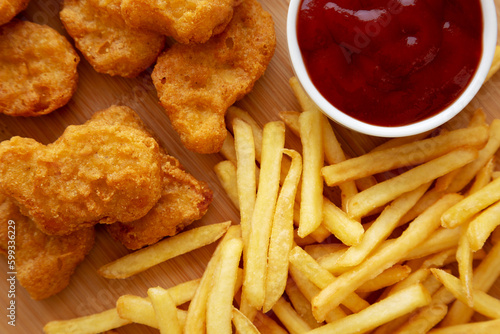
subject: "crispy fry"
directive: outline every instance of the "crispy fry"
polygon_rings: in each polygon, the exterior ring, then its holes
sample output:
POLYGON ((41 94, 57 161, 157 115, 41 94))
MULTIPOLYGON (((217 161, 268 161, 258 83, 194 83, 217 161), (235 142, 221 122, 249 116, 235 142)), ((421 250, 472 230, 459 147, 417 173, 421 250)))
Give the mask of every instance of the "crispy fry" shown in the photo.
POLYGON ((447 153, 459 148, 468 147, 481 147, 486 143, 488 135, 488 130, 484 127, 475 127, 456 130, 431 138, 384 150, 372 152, 331 166, 325 166, 322 170, 323 175, 327 184, 332 186, 348 180, 353 180, 402 167, 415 165, 433 160, 447 153))
POLYGON ((490 318, 499 319, 500 317, 500 300, 497 299, 480 290, 473 289, 472 292, 473 303, 471 305, 469 302, 468 292, 464 288, 459 279, 450 274, 447 273, 441 269, 433 268, 430 270, 442 284, 458 299, 463 303, 469 304, 474 310, 490 318))
POLYGON ((265 298, 265 286, 267 266, 267 256, 272 226, 272 222, 276 201, 278 194, 282 155, 285 140, 284 133, 285 130, 283 122, 273 122, 265 124, 263 136, 263 147, 261 169, 259 180, 258 190, 247 250, 247 256, 245 266, 245 275, 243 287, 243 292, 251 305, 258 309, 262 308, 265 298))
POLYGON ((471 221, 468 226, 467 231, 467 238, 470 243, 471 249, 473 251, 477 251, 483 247, 487 239, 495 229, 500 223, 500 201, 492 205, 482 212, 471 221))
POLYGON ((233 307, 232 310, 232 321, 238 333, 243 334, 260 334, 259 330, 258 330, 252 322, 241 312, 237 309, 233 307))
POLYGON ((451 206, 459 201, 463 197, 455 194, 450 194, 445 196, 411 223, 401 236, 392 243, 376 252, 362 263, 351 270, 339 276, 329 285, 320 292, 312 301, 313 309, 313 313, 318 320, 323 320, 326 313, 340 304, 343 299, 365 282, 381 273, 384 270, 396 263, 428 237, 432 232, 439 227, 441 214, 451 206))
POLYGON ((288 273, 288 256, 293 244, 293 210, 295 201, 295 197, 301 173, 302 160, 300 154, 292 150, 284 150, 284 152, 292 158, 292 163, 287 176, 280 191, 277 201, 273 220, 271 236, 269 246, 266 282, 266 297, 263 306, 263 312, 269 311, 278 300, 285 290, 288 273))
POLYGON ((238 198, 240 205, 240 223, 242 230, 242 235, 245 247, 247 248, 252 217, 255 204, 257 182, 256 179, 255 151, 254 135, 251 126, 247 123, 239 118, 235 118, 233 122, 234 141, 237 158, 237 170, 236 168, 238 198))
POLYGON ((322 196, 323 198, 323 180, 321 176, 321 168, 323 167, 324 159, 323 137, 322 136, 321 124, 323 117, 319 110, 303 111, 299 118, 300 129, 303 152, 303 170, 301 188, 300 219, 298 234, 301 237, 308 235, 319 227, 322 221, 323 213, 322 196))
POLYGON ((239 211, 240 208, 239 203, 238 189, 237 186, 237 172, 236 167, 232 161, 225 160, 218 163, 214 166, 214 170, 218 178, 218 179, 231 201, 239 211))
POLYGON ((293 307, 297 312, 302 319, 312 328, 318 327, 322 324, 317 322, 313 315, 310 302, 304 295, 300 290, 296 284, 293 279, 288 279, 285 291, 293 307))
POLYGON ((181 328, 177 314, 177 310, 176 305, 174 301, 170 295, 168 291, 158 287, 154 288, 149 288, 147 292, 154 310, 157 323, 161 334, 171 333, 174 334, 181 334, 181 328))
POLYGON ((464 223, 482 210, 500 200, 500 179, 496 179, 491 182, 478 191, 459 202, 444 213, 442 217, 442 226, 448 228, 452 228, 460 225, 464 223))
POLYGON ((190 304, 188 309, 184 333, 188 334, 203 333, 206 320, 207 301, 213 281, 213 277, 220 260, 223 245, 230 240, 237 238, 241 238, 241 227, 238 225, 234 225, 229 228, 217 247, 204 272, 199 286, 190 304))
POLYGON ((228 222, 214 224, 195 228, 166 239, 138 251, 129 254, 105 265, 101 267, 98 271, 101 276, 108 278, 126 278, 136 274, 167 260, 186 253, 209 244, 220 238, 227 230, 232 223, 228 222))
POLYGON ((352 217, 363 217, 372 210, 385 204, 406 192, 411 191, 432 180, 466 164, 474 159, 477 155, 477 150, 470 148, 465 149, 460 149, 453 151, 412 169, 404 173, 387 180, 359 193, 350 199, 347 206, 347 212, 352 217))
POLYGON ((419 307, 429 304, 431 300, 429 293, 419 283, 402 290, 378 302, 373 304, 361 311, 348 316, 337 321, 318 328, 311 331, 310 333, 319 334, 321 333, 330 334, 336 333, 343 334, 365 332, 375 328, 398 317, 408 313, 419 307))
POLYGON ((357 244, 349 248, 339 259, 337 265, 347 267, 357 265, 374 249, 383 241, 386 239, 398 224, 403 215, 407 213, 416 203, 421 197, 430 185, 430 183, 427 183, 410 192, 402 195, 391 203, 365 232, 361 241, 357 244))
POLYGON ((44 333, 49 334, 55 334, 62 333, 60 334, 83 333, 98 333, 117 328, 131 323, 131 321, 122 318, 118 315, 116 307, 105 311, 87 316, 67 320, 53 321, 47 323, 43 329, 44 333))
POLYGON ((219 265, 214 273, 213 282, 214 282, 208 297, 206 319, 208 334, 216 334, 232 333, 231 321, 233 308, 232 303, 234 296, 237 279, 238 267, 243 248, 243 243, 241 238, 234 238, 224 243, 221 250, 219 265))
POLYGON ((287 329, 290 334, 299 334, 309 332, 311 328, 297 313, 287 301, 282 297, 275 303, 273 307, 273 311, 281 322, 287 329))
POLYGON ((447 327, 444 328, 434 329, 428 332, 430 334, 472 334, 470 333, 479 334, 489 334, 494 332, 499 329, 500 324, 500 320, 492 320, 488 321, 484 321, 466 324, 447 327))

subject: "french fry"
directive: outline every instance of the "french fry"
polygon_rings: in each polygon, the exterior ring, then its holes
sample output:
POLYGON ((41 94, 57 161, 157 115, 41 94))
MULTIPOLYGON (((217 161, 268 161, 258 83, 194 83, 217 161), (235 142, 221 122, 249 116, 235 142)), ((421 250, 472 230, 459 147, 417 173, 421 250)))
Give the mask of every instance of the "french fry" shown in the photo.
POLYGON ((259 311, 256 314, 254 323, 260 333, 265 334, 288 334, 288 332, 275 322, 273 319, 259 311))
POLYGON ((224 243, 221 250, 220 258, 218 267, 214 273, 213 281, 214 282, 208 297, 206 314, 207 334, 232 334, 232 329, 231 324, 233 303, 235 286, 237 281, 238 267, 243 248, 243 241, 239 238, 234 238, 224 243))
MULTIPOLYGON (((490 318, 496 319, 500 319, 500 300, 495 298, 480 290, 473 289, 472 291, 473 303, 468 305, 476 311, 490 318)), ((464 288, 459 279, 448 273, 440 269, 432 268, 431 271, 442 284, 459 300, 463 303, 468 303, 469 299, 467 292, 464 288)))
POLYGON ((437 303, 432 305, 427 306, 422 309, 415 315, 410 318, 407 323, 406 323, 395 331, 392 333, 399 334, 425 334, 443 319, 448 309, 447 305, 442 303, 437 303))
POLYGON ((458 242, 460 237, 461 228, 447 229, 442 228, 438 228, 417 248, 414 249, 407 254, 404 259, 407 260, 413 259, 420 258, 441 252, 451 248, 456 248, 458 242))
POLYGON ((471 186, 467 192, 467 195, 474 193, 482 188, 486 185, 492 180, 492 175, 494 170, 495 164, 495 160, 493 156, 486 164, 486 165, 481 168, 476 175, 474 179, 474 181, 471 186))
POLYGON ((298 137, 300 137, 300 127, 298 119, 299 121, 300 112, 294 111, 281 111, 283 112, 279 112, 279 117, 292 132, 292 133, 298 137))
POLYGON ((238 200, 240 204, 239 208, 240 212, 240 222, 244 244, 248 246, 248 241, 251 221, 255 204, 256 190, 257 183, 256 179, 255 148, 254 137, 251 126, 247 123, 239 118, 235 118, 233 121, 234 142, 237 156, 237 167, 236 171, 238 200))
POLYGON ((233 134, 234 132, 234 119, 238 118, 246 122, 251 127, 252 131, 253 142, 255 143, 255 156, 257 161, 261 161, 262 139, 262 129, 251 115, 247 112, 235 106, 232 106, 228 108, 226 115, 226 122, 229 126, 233 125, 233 134))
POLYGON ((369 228, 365 231, 361 240, 359 243, 349 248, 338 260, 337 265, 346 267, 355 266, 365 259, 370 253, 374 249, 390 235, 397 226, 401 218, 415 205, 418 200, 425 192, 431 183, 427 183, 408 193, 402 195, 387 207, 384 210, 369 228))
POLYGON ((234 164, 236 164, 236 153, 234 145, 234 138, 232 134, 228 131, 227 132, 226 137, 220 152, 225 159, 232 162, 234 164))
POLYGON ((285 291, 293 307, 301 318, 312 328, 318 327, 322 324, 317 322, 313 315, 310 302, 304 295, 300 290, 296 284, 293 279, 288 279, 285 291))
POLYGON ((411 166, 427 162, 435 159, 457 149, 467 147, 481 147, 486 143, 488 136, 488 130, 484 127, 476 127, 456 130, 431 138, 380 151, 376 151, 365 154, 356 158, 349 159, 340 163, 323 167, 322 173, 329 187, 349 180, 353 180, 406 166, 411 166))
MULTIPOLYGON (((473 288, 482 291, 488 291, 500 275, 500 244, 496 243, 491 249, 486 256, 476 268, 475 268, 473 276, 473 288)), ((443 326, 451 326, 465 323, 470 320, 474 312, 474 310, 469 307, 457 299, 450 308, 448 314, 442 322, 443 326)))
MULTIPOLYGON (((291 262, 289 268, 290 275, 293 279, 299 289, 309 302, 320 292, 320 289, 310 281, 304 273, 298 268, 293 265, 291 262)), ((340 307, 336 307, 326 314, 325 321, 328 323, 335 321, 346 316, 346 312, 340 307)))
POLYGON ((324 325, 309 332, 311 334, 335 334, 333 333, 345 334, 365 332, 369 331, 402 315, 409 313, 418 308, 426 305, 430 303, 431 297, 427 291, 419 283, 402 290, 384 299, 373 304, 361 311, 347 316, 335 322, 324 325))
POLYGON ((149 288, 147 292, 154 310, 159 330, 161 334, 171 333, 174 334, 182 334, 182 329, 177 316, 177 310, 176 305, 174 301, 167 290, 161 288, 155 287, 157 288, 149 288))
MULTIPOLYGON (((149 299, 133 295, 124 295, 117 299, 117 305, 116 309, 120 317, 134 323, 141 324, 158 329, 159 327, 153 305, 149 299)), ((187 312, 177 308, 177 317, 182 330, 186 320, 187 312)))
POLYGON ((116 260, 101 267, 98 271, 100 275, 106 278, 126 278, 134 275, 152 267, 160 263, 212 243, 221 237, 227 230, 232 222, 222 222, 224 223, 213 224, 192 229, 173 236, 147 247, 124 256, 116 260))
POLYGON ((282 153, 285 139, 284 126, 283 122, 270 122, 265 125, 263 135, 263 145, 261 167, 258 189, 247 250, 247 254, 243 287, 243 292, 249 303, 257 309, 261 309, 265 300, 265 285, 267 270, 267 257, 273 217, 276 201, 278 194, 281 169, 282 153))
POLYGON ((479 334, 489 334, 493 333, 499 329, 500 325, 500 320, 492 320, 488 321, 484 321, 466 324, 447 327, 443 328, 433 329, 428 332, 430 334, 472 334, 470 333, 479 334))
POLYGON ((478 172, 491 158, 500 147, 500 119, 494 119, 489 127, 489 136, 486 145, 479 151, 477 159, 462 168, 461 169, 447 189, 448 192, 457 192, 463 189, 474 177, 478 172))
POLYGON ((467 237, 467 228, 470 223, 467 223, 462 227, 457 249, 456 257, 458 265, 459 276, 466 294, 469 306, 472 306, 473 302, 472 297, 472 286, 473 264, 473 259, 472 252, 469 241, 467 237))
POLYGON ((322 321, 326 313, 340 304, 344 299, 348 295, 354 291, 364 283, 399 261, 407 254, 426 239, 440 224, 440 218, 443 212, 461 199, 462 196, 455 194, 449 194, 444 196, 435 204, 429 208, 411 223, 401 236, 392 243, 387 246, 380 249, 368 258, 362 263, 351 270, 339 276, 329 285, 325 288, 312 300, 313 312, 317 320, 322 321))
POLYGON ((322 131, 321 123, 324 118, 319 110, 306 110, 300 115, 299 119, 301 139, 303 151, 303 167, 301 188, 300 221, 298 231, 298 235, 301 237, 308 235, 319 227, 323 219, 323 205, 322 201, 323 195, 323 180, 321 174, 321 169, 324 163, 324 153, 322 131))
POLYGON ((406 278, 410 274, 411 270, 408 266, 400 265, 396 264, 382 272, 381 274, 370 280, 366 282, 362 285, 355 291, 358 293, 371 292, 379 290, 397 283, 401 281, 406 278))
POLYGON ((359 193, 350 199, 347 206, 347 210, 349 215, 354 218, 363 217, 372 210, 385 204, 406 192, 411 191, 432 180, 466 164, 474 159, 477 155, 477 150, 470 148, 465 149, 458 149, 414 168, 404 173, 387 180, 359 193))
POLYGON ((83 334, 99 333, 121 327, 131 323, 131 321, 121 318, 118 314, 116 308, 114 308, 99 313, 67 320, 61 320, 48 322, 43 329, 44 333, 49 334, 73 334, 79 333, 83 334))
POLYGON ((214 166, 214 171, 218 179, 229 198, 238 210, 240 209, 239 204, 238 192, 237 183, 237 176, 236 167, 234 163, 228 160, 225 160, 218 163, 214 166))
POLYGON ((229 228, 217 247, 205 270, 201 279, 200 284, 194 296, 189 305, 184 332, 185 334, 204 333, 204 325, 206 322, 206 310, 208 297, 212 286, 214 273, 219 264, 221 254, 221 250, 224 244, 233 239, 237 238, 241 238, 241 227, 238 225, 234 225, 229 228))
POLYGON ((326 198, 323 198, 323 226, 345 244, 348 245, 357 245, 361 240, 365 231, 360 222, 354 219, 350 218, 347 214, 326 198))
POLYGON ((297 313, 287 301, 282 297, 275 303, 273 307, 273 311, 278 318, 288 331, 291 334, 300 334, 308 332, 312 329, 297 313))
POLYGON ((470 243, 471 249, 473 251, 477 251, 483 247, 487 239, 495 229, 496 227, 500 225, 500 201, 492 205, 482 212, 471 221, 468 226, 467 231, 467 238, 470 243))
POLYGON ((318 108, 315 104, 310 98, 304 90, 296 77, 292 77, 289 79, 289 83, 297 100, 299 103, 303 111, 310 110, 317 110, 318 108))
POLYGON ((388 149, 408 144, 413 142, 422 140, 428 137, 434 130, 430 130, 428 131, 414 135, 402 137, 392 138, 379 145, 371 150, 370 152, 382 151, 388 149))
POLYGON ((237 309, 233 307, 232 310, 232 321, 236 329, 239 334, 260 334, 259 330, 255 326, 244 314, 237 309))
MULTIPOLYGON (((289 259, 292 264, 306 275, 308 279, 321 289, 326 287, 337 279, 332 274, 322 267, 300 247, 296 246, 291 250, 289 259)), ((346 296, 346 297, 341 303, 353 312, 357 312, 369 306, 369 303, 364 300, 353 291, 353 292, 346 296)))
POLYGON ((263 306, 263 312, 268 312, 278 300, 284 292, 288 275, 288 256, 293 244, 294 227, 293 222, 293 212, 298 184, 300 180, 302 161, 300 154, 292 150, 284 150, 285 154, 289 155, 292 159, 291 167, 280 191, 277 201, 272 226, 271 236, 269 246, 266 282, 265 299, 263 306))
POLYGON ((442 226, 448 228, 452 228, 461 225, 473 217, 473 216, 489 206, 500 200, 500 179, 496 179, 491 182, 478 191, 465 198, 445 212, 442 217, 442 226))

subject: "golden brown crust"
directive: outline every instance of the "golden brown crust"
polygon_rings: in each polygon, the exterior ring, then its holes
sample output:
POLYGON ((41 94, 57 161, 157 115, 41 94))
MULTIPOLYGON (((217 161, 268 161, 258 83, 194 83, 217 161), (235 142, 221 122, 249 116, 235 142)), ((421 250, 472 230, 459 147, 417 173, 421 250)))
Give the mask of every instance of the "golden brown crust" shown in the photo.
POLYGON ((29 3, 29 0, 0 0, 0 25, 6 24, 10 21, 19 13, 27 7, 29 3))
POLYGON ((74 40, 76 46, 97 72, 108 74, 113 76, 134 77, 149 67, 156 59, 158 55, 163 49, 165 42, 165 37, 156 33, 137 30, 126 25, 120 13, 119 1, 115 0, 106 1, 90 0, 65 0, 60 15, 62 21, 68 33, 74 40))
POLYGON ((120 222, 106 226, 109 233, 117 240, 130 249, 138 249, 156 242, 167 236, 172 236, 194 221, 202 218, 207 211, 213 197, 213 193, 205 182, 199 181, 190 174, 185 172, 179 161, 174 157, 164 154, 162 166, 163 176, 163 191, 160 199, 147 215, 133 222, 125 223, 120 222))
POLYGON ((123 16, 128 25, 133 27, 157 32, 172 37, 181 43, 204 43, 212 36, 222 32, 232 18, 234 8, 238 3, 234 0, 185 0, 175 1, 169 0, 165 1, 161 0, 122 0, 121 7, 123 16))
POLYGON ((233 18, 224 32, 210 39, 207 43, 190 45, 176 44, 160 56, 153 71, 152 76, 161 104, 165 108, 174 128, 179 134, 182 142, 188 149, 200 153, 214 153, 219 151, 225 138, 226 132, 224 118, 227 108, 250 91, 256 81, 264 72, 274 53, 276 41, 273 21, 269 13, 263 10, 256 0, 246 0, 236 8, 233 18))
POLYGON ((70 278, 76 267, 84 258, 93 246, 95 235, 94 228, 86 228, 66 236, 49 236, 38 230, 32 221, 20 213, 18 207, 7 196, 0 194, 0 252, 7 256, 7 261, 14 260, 15 264, 16 277, 19 282, 28 292, 33 299, 38 300, 44 299, 61 291, 69 284, 70 278), (11 250, 9 259, 9 245, 11 250))
POLYGON ((76 89, 78 79, 77 66, 79 62, 79 57, 69 42, 55 30, 47 26, 37 24, 30 22, 15 19, 9 23, 0 27, 0 112, 11 116, 34 116, 46 114, 64 105, 69 101, 76 89))
MULTIPOLYGON (((106 223, 134 221, 143 216, 153 207, 161 196, 162 186, 160 151, 158 144, 151 135, 137 128, 117 123, 111 125, 91 120, 82 125, 69 126, 58 140, 51 144, 45 146, 31 139, 16 137, 0 143, 0 186, 2 191, 16 200, 24 214, 30 217, 42 231, 49 234, 64 235, 99 222, 106 223)), ((111 110, 118 110, 123 113, 135 113, 128 107, 112 107, 111 110)), ((108 112, 104 109, 94 117, 99 118, 98 114, 108 112)))

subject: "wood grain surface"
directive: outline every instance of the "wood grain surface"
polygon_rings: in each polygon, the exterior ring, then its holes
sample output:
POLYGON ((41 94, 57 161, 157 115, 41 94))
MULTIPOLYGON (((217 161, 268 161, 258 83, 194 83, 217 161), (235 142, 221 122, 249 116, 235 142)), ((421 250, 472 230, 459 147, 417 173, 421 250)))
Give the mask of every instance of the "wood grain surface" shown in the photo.
MULTIPOLYGON (((214 201, 205 217, 190 227, 230 220, 239 223, 238 213, 220 186, 212 167, 224 158, 218 154, 202 155, 189 152, 183 147, 158 101, 150 76, 151 70, 145 72, 135 79, 125 79, 96 73, 83 58, 79 66, 79 84, 76 94, 66 106, 48 115, 32 118, 14 118, 0 114, 0 140, 6 140, 15 135, 33 138, 45 144, 54 141, 68 125, 84 123, 94 112, 114 104, 126 105, 136 110, 147 125, 152 128, 170 154, 178 158, 188 171, 196 177, 209 183, 214 193, 214 201)), ((201 276, 215 245, 211 245, 169 261, 128 279, 120 280, 109 280, 101 277, 95 272, 101 266, 129 252, 124 247, 112 239, 99 225, 95 246, 87 258, 77 269, 68 287, 60 293, 43 301, 33 301, 19 283, 15 290, 16 312, 16 327, 9 326, 6 307, 9 303, 6 260, 0 261, 0 300, 2 306, 0 312, 0 333, 41 333, 43 325, 49 321, 82 316, 112 308, 120 295, 127 294, 146 295, 147 288, 154 286, 169 287, 201 276)), ((298 105, 287 82, 293 74, 289 59, 286 38, 286 19, 288 0, 260 0, 264 8, 273 15, 277 38, 276 52, 265 74, 257 83, 251 93, 235 104, 250 113, 260 124, 279 119, 278 112, 288 110, 298 110, 298 105)), ((469 118, 471 110, 481 106, 485 111, 489 120, 500 116, 500 73, 485 84, 468 108, 444 126, 454 128, 464 126, 469 118)), ((49 25, 66 35, 59 18, 59 0, 31 0, 29 7, 20 16, 37 23, 49 25)), ((348 155, 353 156, 361 154, 388 139, 365 136, 334 125, 339 140, 348 155)), ((119 329, 118 333, 158 333, 153 329, 138 325, 129 325, 119 329)), ((299 142, 291 133, 287 133, 287 145, 293 147, 299 142)), ((500 297, 500 280, 490 292, 500 297)), ((495 1, 500 9, 500 0, 495 1)))

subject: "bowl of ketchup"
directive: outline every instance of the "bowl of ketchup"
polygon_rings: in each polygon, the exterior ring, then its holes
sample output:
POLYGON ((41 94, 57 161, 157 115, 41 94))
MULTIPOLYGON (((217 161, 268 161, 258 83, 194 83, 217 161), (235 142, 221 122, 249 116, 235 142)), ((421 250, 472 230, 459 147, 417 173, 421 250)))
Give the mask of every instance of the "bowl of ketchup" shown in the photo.
POLYGON ((351 129, 365 134, 382 137, 402 137, 424 132, 442 125, 460 112, 472 99, 483 84, 492 62, 497 39, 497 26, 494 0, 290 0, 287 22, 287 38, 291 61, 296 76, 306 92, 323 112, 331 119, 351 129))

